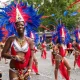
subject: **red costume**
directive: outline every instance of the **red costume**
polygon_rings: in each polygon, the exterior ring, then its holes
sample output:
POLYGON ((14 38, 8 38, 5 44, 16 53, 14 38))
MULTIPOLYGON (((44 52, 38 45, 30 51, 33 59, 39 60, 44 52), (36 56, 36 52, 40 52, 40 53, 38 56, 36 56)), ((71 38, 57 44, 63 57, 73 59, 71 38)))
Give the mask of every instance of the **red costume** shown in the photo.
POLYGON ((41 46, 42 48, 42 52, 41 57, 44 59, 46 59, 47 52, 46 51, 46 44, 44 43, 43 42, 41 46))
MULTIPOLYGON (((33 59, 32 69, 35 73, 38 73, 38 63, 37 60, 34 55, 34 58, 33 59)), ((36 47, 34 47, 34 51, 35 51, 35 53, 37 52, 37 48, 36 47)), ((34 54, 35 55, 35 54, 34 54)))
MULTIPOLYGON (((24 67, 28 67, 29 62, 31 54, 30 47, 26 53, 25 51, 25 57, 24 55, 25 59, 25 62, 23 63, 17 62, 19 61, 14 60, 14 62, 16 69, 21 69, 19 70, 26 68, 24 67)), ((15 50, 14 49, 13 45, 11 48, 11 54, 16 56, 17 55, 15 50)))
MULTIPOLYGON (((63 61, 61 61, 59 68, 60 71, 62 75, 66 80, 70 80, 68 73, 63 61)), ((66 54, 67 46, 64 44, 62 44, 59 49, 60 55, 65 58, 66 54)))

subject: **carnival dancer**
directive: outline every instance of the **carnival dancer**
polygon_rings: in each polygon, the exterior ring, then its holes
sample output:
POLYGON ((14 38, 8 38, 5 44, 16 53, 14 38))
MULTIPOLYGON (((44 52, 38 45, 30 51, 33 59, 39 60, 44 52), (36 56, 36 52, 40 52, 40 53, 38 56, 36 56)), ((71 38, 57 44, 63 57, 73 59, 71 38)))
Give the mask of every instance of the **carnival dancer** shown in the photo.
POLYGON ((66 44, 68 40, 66 39, 69 39, 67 35, 68 33, 66 31, 66 27, 65 29, 64 25, 60 24, 59 25, 57 29, 58 37, 58 41, 56 45, 56 49, 54 50, 55 56, 55 68, 54 72, 55 76, 55 80, 58 80, 58 69, 59 69, 64 79, 65 77, 66 80, 70 80, 70 70, 71 68, 69 63, 68 62, 68 61, 65 56, 66 56, 66 51, 70 49, 68 48, 67 48, 66 44))
POLYGON ((0 14, 2 16, 1 18, 3 21, 4 19, 2 18, 6 17, 5 18, 6 21, 4 21, 1 23, 6 22, 6 26, 5 27, 10 30, 11 28, 12 32, 14 28, 15 32, 14 33, 15 35, 8 38, 3 49, 2 53, 2 57, 4 57, 8 59, 11 59, 10 62, 9 76, 9 80, 30 80, 30 74, 32 66, 34 51, 34 43, 32 39, 28 37, 26 37, 24 33, 26 28, 29 27, 29 28, 34 27, 32 28, 37 28, 37 26, 41 23, 39 22, 38 21, 40 21, 40 16, 38 15, 37 14, 33 8, 32 6, 29 7, 22 2, 20 2, 20 4, 16 2, 14 3, 13 1, 12 3, 4 8, 2 8, 2 12, 0 14), (34 19, 33 21, 33 13, 35 12, 34 19), (11 54, 8 54, 8 52, 10 49, 11 54), (33 23, 35 22, 37 21, 38 22, 37 23, 33 23), (33 12, 28 12, 31 11, 33 12), (6 16, 4 16, 5 14, 6 16), (36 17, 38 18, 35 18, 36 17), (31 25, 33 26, 30 26, 31 25))
POLYGON ((34 49, 35 51, 33 58, 32 70, 37 74, 35 75, 40 75, 39 72, 38 65, 38 61, 35 55, 35 54, 37 50, 36 45, 34 49))
MULTIPOLYGON (((38 61, 36 57, 36 53, 38 50, 35 44, 34 49, 34 53, 33 58, 32 71, 33 71, 37 74, 35 75, 39 75, 38 65, 38 61)), ((38 42, 38 39, 35 33, 31 31, 30 32, 30 36, 29 37, 34 41, 34 45, 36 41, 37 44, 36 39, 38 42)))
POLYGON ((41 57, 44 59, 46 59, 47 55, 46 57, 47 53, 46 48, 47 46, 46 41, 43 41, 41 45, 41 52, 42 50, 41 57))
POLYGON ((46 59, 47 52, 46 49, 47 46, 46 41, 46 36, 44 32, 42 36, 40 39, 41 44, 40 45, 41 54, 41 58, 46 59))
POLYGON ((75 68, 76 64, 77 64, 80 69, 80 29, 78 27, 74 32, 75 37, 75 41, 73 41, 73 45, 75 50, 73 56, 74 54, 74 69, 77 69, 75 68))
MULTIPOLYGON (((0 46, 1 46, 0 49, 1 47, 0 51, 1 49, 1 53, 4 47, 6 38, 4 37, 3 41, 2 39, 0 46), (4 39, 5 39, 5 40, 4 41, 4 39)), ((6 58, 4 58, 5 62, 6 65, 8 63, 6 58)))
POLYGON ((1 60, 1 53, 3 48, 2 43, 2 36, 3 38, 2 30, 0 30, 0 62, 1 60))
POLYGON ((56 44, 53 44, 52 48, 51 57, 51 62, 53 67, 55 63, 55 51, 54 53, 56 44))
POLYGON ((55 63, 55 54, 54 50, 55 52, 55 48, 57 41, 57 37, 58 39, 57 34, 57 33, 53 34, 52 35, 52 44, 53 42, 52 46, 51 59, 52 65, 56 64, 55 63))
MULTIPOLYGON (((1 42, 0 44, 1 48, 0 46, 1 53, 3 49, 6 41, 7 40, 8 32, 5 28, 6 27, 1 27, 0 30, 0 40, 1 42)), ((4 58, 5 62, 6 65, 8 63, 6 58, 4 58)))

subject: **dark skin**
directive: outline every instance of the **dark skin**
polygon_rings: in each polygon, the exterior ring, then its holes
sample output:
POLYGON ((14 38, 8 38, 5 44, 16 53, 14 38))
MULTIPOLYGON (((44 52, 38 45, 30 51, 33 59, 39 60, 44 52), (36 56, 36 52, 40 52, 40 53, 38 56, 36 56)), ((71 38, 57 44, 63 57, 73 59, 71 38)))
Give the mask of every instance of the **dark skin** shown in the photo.
MULTIPOLYGON (((57 44, 54 49, 55 49, 56 53, 55 58, 55 64, 56 62, 55 67, 54 73, 55 75, 55 80, 58 80, 58 72, 59 66, 61 59, 63 61, 65 66, 67 69, 68 75, 70 75, 70 69, 71 69, 69 64, 66 58, 61 56, 59 50, 59 48, 63 45, 61 44, 57 44)), ((62 38, 62 41, 66 40, 64 39, 66 38, 62 38)))
MULTIPOLYGON (((33 50, 34 46, 34 42, 29 38, 28 37, 24 37, 24 24, 25 26, 24 22, 18 22, 15 24, 16 28, 16 29, 18 33, 18 37, 16 36, 9 37, 6 42, 2 52, 2 57, 4 57, 8 59, 11 59, 10 64, 10 68, 15 68, 15 66, 13 62, 16 58, 19 62, 24 63, 25 61, 24 55, 25 56, 24 52, 17 52, 17 56, 14 56, 8 53, 12 43, 14 40, 15 38, 18 44, 18 45, 22 46, 21 47, 25 45, 25 44, 27 41, 31 50, 31 55, 29 63, 28 68, 31 69, 33 60, 34 51, 33 50), (22 44, 20 44, 19 40, 21 40, 19 39, 23 40, 22 44)), ((14 72, 10 70, 9 71, 9 76, 10 80, 13 80, 13 78, 17 78, 16 80, 20 80, 18 78, 18 75, 14 72)), ((25 78, 24 80, 26 80, 25 78)), ((28 71, 28 73, 29 73, 29 72, 28 71)))

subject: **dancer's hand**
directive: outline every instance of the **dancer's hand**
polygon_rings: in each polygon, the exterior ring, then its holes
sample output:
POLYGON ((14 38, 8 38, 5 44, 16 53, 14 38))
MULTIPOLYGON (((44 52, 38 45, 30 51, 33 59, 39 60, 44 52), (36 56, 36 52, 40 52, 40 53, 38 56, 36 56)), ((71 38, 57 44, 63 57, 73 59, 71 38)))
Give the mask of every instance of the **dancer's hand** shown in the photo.
POLYGON ((12 59, 19 61, 22 63, 26 62, 25 61, 25 58, 21 56, 17 55, 16 56, 12 56, 12 59))
POLYGON ((30 77, 31 69, 28 69, 27 73, 25 73, 24 78, 24 79, 28 79, 26 78, 30 77))
POLYGON ((25 62, 25 58, 21 56, 16 55, 16 60, 21 62, 24 63, 25 62))

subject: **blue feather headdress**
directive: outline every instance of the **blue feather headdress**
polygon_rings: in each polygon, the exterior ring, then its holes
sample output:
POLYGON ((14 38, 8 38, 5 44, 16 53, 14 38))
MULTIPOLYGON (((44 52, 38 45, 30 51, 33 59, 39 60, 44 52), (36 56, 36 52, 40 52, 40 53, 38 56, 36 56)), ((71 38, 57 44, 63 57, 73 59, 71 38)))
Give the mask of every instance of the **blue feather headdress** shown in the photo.
POLYGON ((58 40, 59 43, 62 43, 62 37, 66 38, 65 39, 64 44, 68 44, 70 41, 71 40, 70 35, 67 29, 63 24, 59 24, 57 27, 58 40))
POLYGON ((21 14, 23 17, 25 22, 25 26, 26 32, 31 31, 32 31, 36 32, 41 22, 40 18, 41 18, 42 15, 40 15, 42 14, 38 15, 38 12, 34 9, 32 5, 30 6, 27 5, 27 2, 24 3, 20 1, 20 3, 19 4, 14 2, 13 2, 5 7, 6 8, 0 8, 0 27, 4 26, 5 24, 5 27, 9 32, 8 36, 10 36, 14 34, 17 35, 17 34, 16 30, 14 26, 16 19, 16 8, 18 8, 21 13, 21 14))
POLYGON ((31 31, 29 31, 27 35, 29 37, 33 39, 34 39, 35 45, 37 45, 39 41, 39 34, 31 31))

